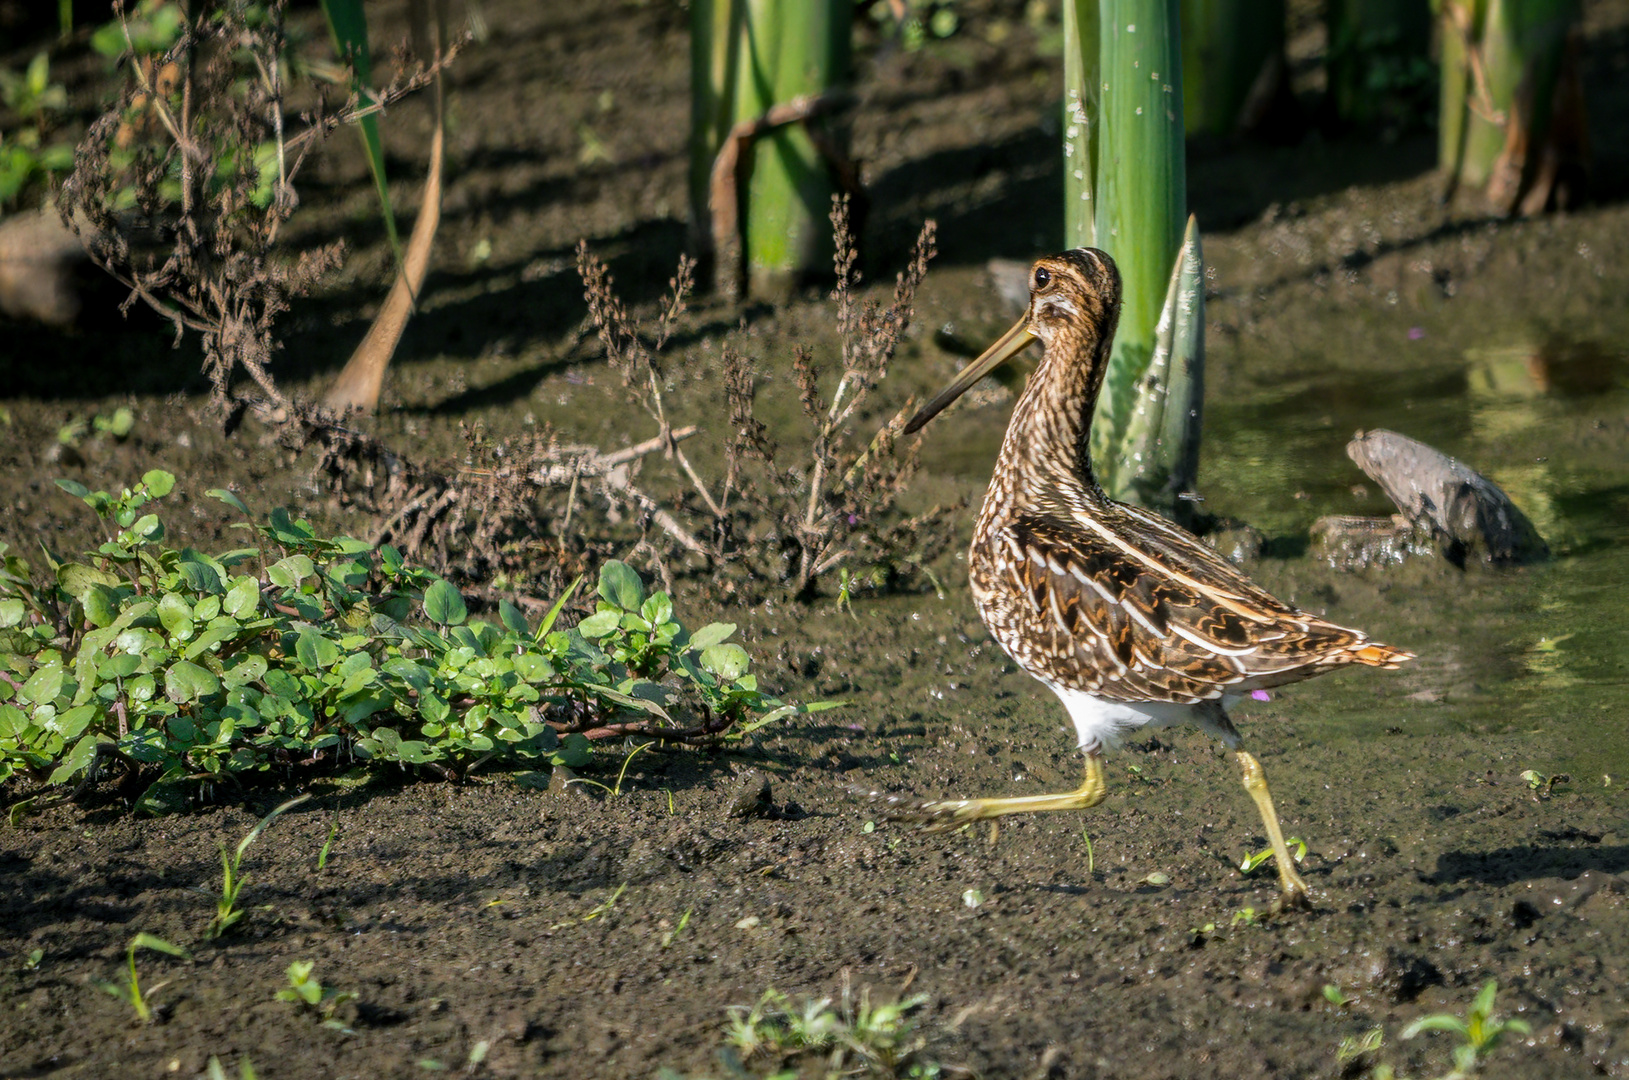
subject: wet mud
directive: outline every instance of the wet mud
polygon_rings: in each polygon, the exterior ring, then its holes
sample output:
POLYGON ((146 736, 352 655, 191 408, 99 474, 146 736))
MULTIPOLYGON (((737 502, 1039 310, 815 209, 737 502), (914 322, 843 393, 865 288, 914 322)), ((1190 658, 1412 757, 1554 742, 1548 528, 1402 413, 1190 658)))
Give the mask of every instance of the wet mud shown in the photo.
MULTIPOLYGON (((651 749, 630 761, 618 794, 532 775, 486 774, 458 786, 394 774, 310 782, 311 800, 277 820, 246 854, 245 918, 218 942, 205 939, 225 847, 296 789, 253 788, 176 817, 138 819, 109 791, 0 828, 0 1077, 199 1077, 211 1056, 269 1077, 600 1077, 717 1075, 726 1011, 774 988, 801 1002, 868 986, 872 995, 926 994, 918 1019, 931 1059, 987 1077, 1354 1077, 1383 1061, 1410 1077, 1449 1072, 1451 1036, 1398 1037, 1413 1018, 1464 1011, 1486 980, 1498 980, 1497 1010, 1531 1024, 1487 1061, 1489 1078, 1629 1076, 1629 623, 1621 604, 1629 580, 1629 208, 1625 204, 1629 7, 1590 3, 1586 85, 1600 134, 1597 202, 1567 215, 1508 223, 1437 205, 1428 133, 1390 143, 1317 136, 1294 148, 1222 147, 1195 156, 1190 193, 1213 269, 1203 493, 1210 513, 1251 524, 1265 538, 1248 571, 1284 599, 1421 654, 1403 671, 1331 675, 1244 705, 1235 719, 1265 770, 1288 835, 1305 840, 1312 911, 1274 917, 1272 868, 1238 869, 1265 841, 1232 759, 1190 730, 1130 742, 1109 758, 1110 796, 1097 809, 933 836, 885 821, 865 791, 935 797, 1072 789, 1081 769, 1057 701, 998 651, 976 619, 959 554, 899 593, 732 611, 764 680, 789 698, 847 702, 719 753, 651 749), (1311 555, 1306 532, 1320 515, 1389 512, 1343 451, 1355 429, 1397 429, 1459 457, 1504 487, 1550 543, 1550 561, 1501 571, 1419 557, 1342 573, 1311 555), (137 932, 187 945, 192 959, 137 954, 157 1019, 144 1025, 94 981, 117 978, 137 932), (276 999, 295 960, 352 999, 325 1015, 276 999), (1379 1026, 1384 1046, 1349 1063, 1336 1050, 1379 1026)), ((676 4, 485 4, 491 35, 455 73, 448 201, 432 284, 389 382, 377 432, 426 456, 459 454, 463 423, 503 436, 543 422, 608 447, 648 436, 587 335, 570 250, 585 235, 638 306, 660 293, 683 246, 686 16, 676 4)), ((938 385, 961 361, 932 344, 939 326, 976 340, 1005 325, 982 262, 1037 254, 1060 230, 1052 124, 1059 74, 1017 6, 965 5, 965 34, 920 53, 865 51, 853 140, 873 196, 866 272, 886 284, 925 215, 939 219, 942 252, 878 413, 938 385), (999 48, 980 28, 998 17, 1009 25, 999 48)), ((60 475, 103 486, 161 465, 182 477, 170 533, 202 547, 235 536, 204 490, 226 485, 341 530, 366 527, 309 482, 307 466, 252 426, 223 437, 188 352, 142 321, 65 337, 15 325, 0 364, 0 540, 76 551, 97 541, 88 515, 50 482, 60 475), (136 416, 127 440, 90 435, 64 450, 61 426, 124 406, 136 416)), ((389 266, 361 163, 340 146, 308 200, 308 238, 349 237, 354 254, 329 292, 291 313, 281 378, 317 389, 375 310, 389 266)), ((687 411, 718 415, 708 358, 732 331, 753 347, 773 391, 795 341, 831 349, 830 310, 816 289, 782 308, 698 305, 685 334, 687 411)), ((971 504, 953 520, 965 540, 1005 422, 1011 394, 989 387, 930 428, 912 501, 971 504)), ((410 105, 385 125, 392 156, 410 170, 429 123, 410 105)), ((615 786, 622 758, 611 750, 585 776, 615 786)), ((681 612, 709 606, 696 582, 679 581, 681 612)))

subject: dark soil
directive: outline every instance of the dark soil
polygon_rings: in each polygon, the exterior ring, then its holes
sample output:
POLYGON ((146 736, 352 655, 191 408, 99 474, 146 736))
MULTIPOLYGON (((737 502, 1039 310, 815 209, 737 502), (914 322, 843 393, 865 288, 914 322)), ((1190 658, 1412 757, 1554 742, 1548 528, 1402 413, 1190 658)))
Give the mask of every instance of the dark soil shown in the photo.
MULTIPOLYGON (((1448 1073, 1451 1036, 1397 1037, 1409 1019, 1465 1009, 1487 979, 1499 981, 1498 1011, 1532 1024, 1492 1054, 1488 1077, 1629 1076, 1628 628, 1620 600, 1629 584, 1628 190, 1629 7, 1590 3, 1586 72, 1597 145, 1597 203, 1565 216, 1508 223, 1437 205, 1430 133, 1307 135, 1291 148, 1200 147, 1189 184, 1214 278, 1204 488, 1212 511, 1252 521, 1269 539, 1250 571, 1284 598, 1421 653, 1407 670, 1322 678, 1239 713, 1290 835, 1306 838, 1313 911, 1273 917, 1271 867, 1243 877, 1238 860, 1264 841, 1231 760, 1194 732, 1163 733, 1112 756, 1110 798, 1091 813, 1010 820, 999 831, 927 835, 883 821, 863 791, 970 796, 1072 789, 1080 767, 1057 702, 998 652, 977 621, 957 557, 936 563, 943 597, 922 581, 837 611, 832 597, 734 612, 765 681, 792 699, 848 702, 725 753, 650 749, 630 761, 618 793, 499 773, 454 786, 399 774, 215 793, 218 804, 163 819, 137 819, 111 789, 0 829, 0 1077, 199 1077, 211 1055, 270 1077, 416 1077, 441 1068, 477 1076, 626 1077, 715 1075, 726 1010, 777 988, 800 1002, 867 987, 875 998, 920 993, 927 1057, 989 1077, 1352 1077, 1385 1060, 1410 1077, 1448 1073), (1419 561, 1340 575, 1303 554, 1316 515, 1386 511, 1341 451, 1358 427, 1392 426, 1463 457, 1502 483, 1552 543, 1552 563, 1498 574, 1419 561), (248 849, 247 917, 220 941, 206 941, 221 853, 296 789, 314 794, 248 849), (137 955, 158 1016, 145 1026, 93 981, 118 978, 128 941, 142 931, 190 947, 193 959, 137 955), (325 985, 358 995, 331 1019, 274 999, 302 959, 325 985), (1526 395, 1499 389, 1499 350, 1546 348, 1560 374, 1526 395), (1378 1025, 1385 1047, 1349 1066, 1336 1047, 1378 1025), (1531 768, 1571 778, 1538 792, 1520 775, 1531 768)), ((687 15, 672 2, 503 3, 482 5, 491 32, 454 70, 450 183, 432 285, 393 372, 377 434, 424 457, 457 457, 464 422, 513 435, 544 421, 607 448, 649 437, 642 415, 620 405, 584 318, 570 251, 580 236, 607 258, 636 306, 659 295, 684 245, 687 15)), ((942 255, 884 402, 890 411, 955 368, 926 333, 949 321, 970 340, 1003 328, 982 261, 1035 255, 1060 233, 1055 128, 1059 73, 1021 12, 966 3, 960 35, 917 54, 864 50, 854 140, 874 205, 867 236, 869 278, 889 282, 925 216, 938 218, 942 255)), ((310 483, 308 466, 253 426, 223 437, 187 348, 175 353, 151 319, 120 323, 104 309, 71 335, 8 324, 0 351, 0 537, 21 552, 92 544, 88 514, 50 482, 62 474, 107 487, 160 465, 182 477, 171 536, 204 547, 236 537, 203 490, 223 485, 361 535, 369 525, 310 483), (59 449, 60 426, 127 405, 136 430, 59 449)), ((293 312, 279 377, 313 392, 338 368, 378 303, 389 266, 360 162, 339 143, 306 199, 303 238, 350 240, 354 254, 331 290, 293 312)), ((782 308, 700 306, 686 330, 688 411, 717 415, 709 363, 733 328, 783 384, 793 342, 830 347, 830 310, 814 292, 782 308)), ((932 428, 912 505, 979 499, 1006 416, 1002 394, 989 393, 932 428)), ((385 126, 396 169, 413 176, 429 122, 410 104, 385 126)), ((711 614, 703 583, 679 574, 680 613, 711 614)), ((588 777, 615 787, 625 748, 605 748, 588 777)))

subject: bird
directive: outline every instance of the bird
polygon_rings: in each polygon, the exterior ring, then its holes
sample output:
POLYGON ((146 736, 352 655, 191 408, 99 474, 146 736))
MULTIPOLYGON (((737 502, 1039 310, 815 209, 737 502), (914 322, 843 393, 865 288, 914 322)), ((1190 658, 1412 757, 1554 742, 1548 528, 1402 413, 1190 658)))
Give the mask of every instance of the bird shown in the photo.
POLYGON ((1289 854, 1261 765, 1247 749, 1225 709, 1237 697, 1352 665, 1395 668, 1415 655, 1296 608, 1275 598, 1192 534, 1151 510, 1115 501, 1097 483, 1089 453, 1091 419, 1111 353, 1121 302, 1121 278, 1110 255, 1082 247, 1036 260, 1029 273, 1027 310, 1016 324, 908 421, 903 431, 914 434, 985 375, 1038 339, 1045 351, 1014 408, 967 556, 974 605, 994 639, 1017 664, 1058 696, 1073 723, 1085 761, 1085 781, 1071 793, 997 798, 945 799, 917 804, 892 815, 936 830, 1018 813, 1088 809, 1105 799, 1103 752, 1132 730, 1188 723, 1219 739, 1242 768, 1244 786, 1261 815, 1278 870, 1278 908, 1309 906, 1309 891, 1289 854))

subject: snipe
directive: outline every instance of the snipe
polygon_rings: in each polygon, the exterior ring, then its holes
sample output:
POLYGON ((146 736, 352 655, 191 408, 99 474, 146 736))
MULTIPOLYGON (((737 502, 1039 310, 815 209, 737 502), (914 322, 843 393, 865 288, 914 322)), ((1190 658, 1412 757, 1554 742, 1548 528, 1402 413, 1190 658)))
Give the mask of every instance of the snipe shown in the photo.
POLYGON ((1277 863, 1283 905, 1305 904, 1308 892, 1289 855, 1260 764, 1246 749, 1224 708, 1230 698, 1353 664, 1392 668, 1413 655, 1289 606, 1263 590, 1194 536, 1150 511, 1116 502, 1097 485, 1088 452, 1089 425, 1111 351, 1120 305, 1120 277, 1109 255, 1094 249, 1077 249, 1034 263, 1027 315, 911 420, 905 431, 916 431, 986 374, 1038 338, 1046 352, 1015 407, 969 551, 970 583, 978 610, 994 637, 1015 661, 1059 696, 1073 721, 1086 762, 1084 784, 1066 794, 933 801, 894 815, 939 829, 1020 812, 1089 808, 1104 798, 1102 750, 1133 728, 1193 723, 1232 749, 1243 770, 1244 785, 1259 809, 1277 863))

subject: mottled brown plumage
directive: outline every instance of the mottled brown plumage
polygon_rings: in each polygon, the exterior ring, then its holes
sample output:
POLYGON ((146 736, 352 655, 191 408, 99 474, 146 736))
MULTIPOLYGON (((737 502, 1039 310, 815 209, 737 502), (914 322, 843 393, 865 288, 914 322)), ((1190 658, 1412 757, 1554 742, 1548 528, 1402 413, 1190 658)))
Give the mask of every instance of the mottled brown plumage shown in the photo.
POLYGON ((1285 901, 1304 902, 1306 890, 1290 863, 1259 765, 1245 750, 1223 707, 1223 697, 1293 682, 1351 663, 1392 668, 1413 655, 1280 602, 1186 531, 1152 512, 1110 500, 1094 479, 1088 451, 1090 420, 1110 353, 1120 302, 1120 279, 1109 256, 1089 248, 1038 260, 1031 272, 1031 298, 1026 317, 915 418, 906 430, 916 430, 980 377, 1038 337, 1046 353, 1015 407, 969 552, 970 581, 978 610, 997 641, 1024 669, 1058 693, 1071 715, 1088 762, 1084 786, 1068 795, 934 802, 905 815, 937 827, 1011 813, 1092 806, 1103 794, 1100 759, 1103 746, 1128 728, 1193 721, 1237 752, 1276 853, 1285 901))

